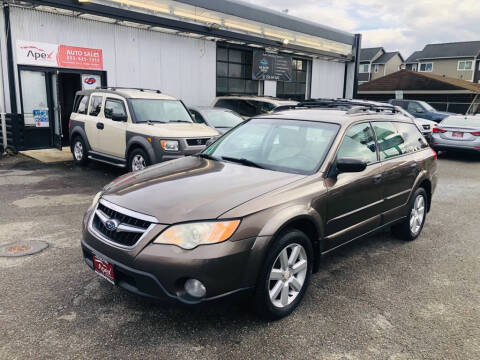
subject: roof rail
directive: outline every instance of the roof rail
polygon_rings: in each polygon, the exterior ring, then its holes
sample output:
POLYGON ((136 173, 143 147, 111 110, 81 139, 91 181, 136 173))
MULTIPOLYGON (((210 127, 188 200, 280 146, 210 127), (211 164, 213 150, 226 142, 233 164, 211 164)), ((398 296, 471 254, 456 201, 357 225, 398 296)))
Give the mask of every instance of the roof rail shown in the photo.
MULTIPOLYGON (((289 109, 306 108, 340 109, 347 110, 347 114, 351 114, 368 111, 366 110, 379 112, 382 111, 389 111, 393 114, 398 112, 393 105, 387 104, 376 103, 367 101, 358 100, 340 99, 311 99, 300 102, 296 105, 292 105, 288 107, 289 109)), ((287 109, 284 106, 282 109, 283 110, 287 109)))
POLYGON ((115 91, 118 90, 138 90, 143 92, 147 91, 156 92, 156 93, 161 94, 161 91, 157 89, 140 88, 130 87, 112 87, 100 86, 102 87, 97 87, 97 89, 102 89, 115 91))

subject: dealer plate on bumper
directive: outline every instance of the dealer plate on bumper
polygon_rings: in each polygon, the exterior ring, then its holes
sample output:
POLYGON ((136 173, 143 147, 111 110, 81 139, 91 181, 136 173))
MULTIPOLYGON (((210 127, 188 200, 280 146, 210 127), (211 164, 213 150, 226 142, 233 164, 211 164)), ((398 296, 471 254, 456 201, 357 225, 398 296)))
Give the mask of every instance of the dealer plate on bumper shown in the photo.
POLYGON ((93 259, 94 269, 96 273, 108 281, 113 284, 115 284, 115 277, 113 265, 102 259, 97 257, 98 256, 93 255, 93 259))

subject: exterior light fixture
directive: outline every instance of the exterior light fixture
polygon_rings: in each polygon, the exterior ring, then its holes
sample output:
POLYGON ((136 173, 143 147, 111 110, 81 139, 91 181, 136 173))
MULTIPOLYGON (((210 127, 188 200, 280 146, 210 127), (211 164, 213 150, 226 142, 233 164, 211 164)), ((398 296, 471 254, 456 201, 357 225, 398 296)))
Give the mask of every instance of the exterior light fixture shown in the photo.
POLYGON ((284 39, 283 41, 283 45, 286 46, 289 44, 289 39, 284 39))

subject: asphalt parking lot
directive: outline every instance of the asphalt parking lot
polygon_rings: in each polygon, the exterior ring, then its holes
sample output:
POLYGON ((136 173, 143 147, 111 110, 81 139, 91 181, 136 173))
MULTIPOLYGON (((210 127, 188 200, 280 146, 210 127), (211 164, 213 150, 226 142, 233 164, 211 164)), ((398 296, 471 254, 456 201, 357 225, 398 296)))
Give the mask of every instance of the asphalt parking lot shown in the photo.
POLYGON ((422 234, 417 241, 408 244, 393 238, 387 232, 352 244, 325 258, 298 310, 288 318, 270 323, 259 320, 240 303, 224 303, 197 309, 163 305, 134 296, 114 287, 96 275, 84 264, 79 244, 82 216, 96 191, 123 171, 105 165, 91 164, 85 168, 75 167, 72 163, 46 164, 21 156, 0 159, 0 246, 18 240, 41 240, 49 243, 49 248, 38 254, 20 258, 0 258, 0 359, 78 358, 83 359, 173 359, 237 359, 480 359, 480 245, 479 238, 480 188, 480 155, 446 155, 439 158, 439 184, 422 234))

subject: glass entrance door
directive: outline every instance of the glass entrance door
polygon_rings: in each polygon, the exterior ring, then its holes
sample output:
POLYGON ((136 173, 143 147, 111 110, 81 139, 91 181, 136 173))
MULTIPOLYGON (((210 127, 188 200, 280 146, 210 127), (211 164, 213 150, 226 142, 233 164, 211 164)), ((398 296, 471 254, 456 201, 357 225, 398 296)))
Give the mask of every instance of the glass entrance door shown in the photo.
POLYGON ((23 70, 21 72, 21 78, 23 105, 24 122, 26 127, 47 128, 50 126, 49 121, 49 112, 47 96, 46 76, 46 72, 23 70))

